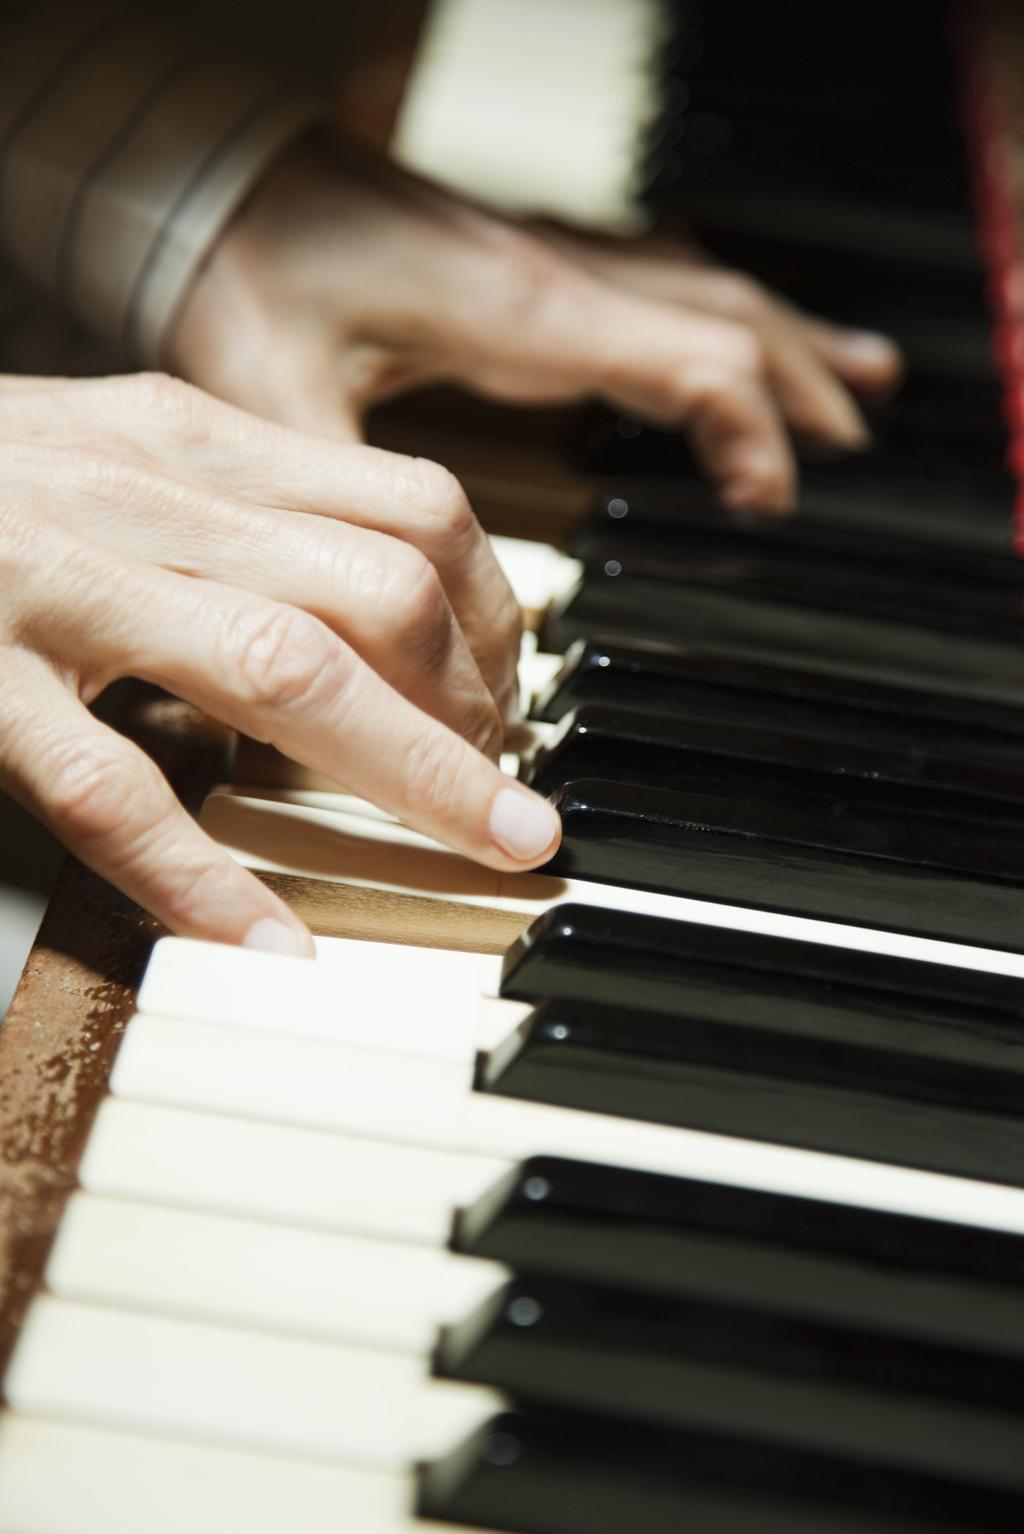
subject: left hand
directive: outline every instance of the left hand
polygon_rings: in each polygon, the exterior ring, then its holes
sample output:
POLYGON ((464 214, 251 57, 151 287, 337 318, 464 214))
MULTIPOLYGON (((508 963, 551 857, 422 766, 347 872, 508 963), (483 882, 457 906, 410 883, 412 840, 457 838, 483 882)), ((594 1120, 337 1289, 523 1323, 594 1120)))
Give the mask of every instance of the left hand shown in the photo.
POLYGON ((429 381, 454 380, 493 398, 516 403, 560 402, 595 397, 656 422, 686 430, 699 460, 729 506, 778 514, 794 505, 797 470, 786 426, 841 448, 862 447, 867 431, 849 388, 896 373, 896 352, 880 341, 866 368, 856 360, 857 342, 823 326, 817 339, 811 321, 789 321, 790 339, 799 332, 795 358, 786 362, 781 330, 787 322, 730 304, 719 274, 678 263, 685 290, 652 288, 647 271, 624 272, 621 261, 511 226, 386 166, 334 145, 307 141, 296 146, 273 168, 217 246, 185 301, 171 340, 173 368, 211 392, 282 423, 346 438, 359 437, 363 414, 372 403, 429 381))

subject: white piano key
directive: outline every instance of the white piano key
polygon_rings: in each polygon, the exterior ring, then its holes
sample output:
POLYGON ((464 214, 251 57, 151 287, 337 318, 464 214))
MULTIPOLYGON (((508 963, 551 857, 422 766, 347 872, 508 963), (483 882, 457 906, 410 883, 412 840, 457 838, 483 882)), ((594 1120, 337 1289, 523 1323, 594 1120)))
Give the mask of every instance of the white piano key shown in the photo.
POLYGON ((330 959, 331 972, 316 963, 177 937, 165 937, 155 944, 138 997, 138 1012, 289 1034, 297 1039, 329 1039, 389 1051, 431 1055, 439 1060, 467 1060, 477 1048, 491 1048, 520 1024, 530 1011, 529 1003, 497 999, 501 960, 488 955, 412 947, 406 972, 406 952, 389 943, 334 941, 330 959))
MULTIPOLYGON (((557 1155, 639 1170, 694 1178, 1016 1232, 1024 1232, 1024 1190, 823 1153, 462 1090, 456 1070, 435 1062, 377 1055, 336 1046, 335 1064, 325 1067, 320 1051, 304 1063, 305 1046, 296 1041, 282 1054, 275 1105, 284 1123, 301 1125, 312 1101, 319 1125, 330 1111, 332 1126, 345 1135, 362 1134, 392 1150, 403 1144, 484 1157, 507 1166, 533 1155, 557 1155), (325 1072, 346 1085, 331 1108, 313 1080, 325 1072)), ((143 1034, 131 1068, 117 1083, 117 1089, 145 1101, 168 1102, 172 1093, 179 1106, 257 1115, 272 1108, 264 1080, 266 1040, 239 1030, 222 1030, 222 1040, 199 1039, 181 1051, 183 1066, 173 1069, 170 1050, 143 1034), (207 1073, 203 1055, 209 1046, 217 1066, 207 1073)), ((349 1190, 338 1188, 339 1205, 349 1190)))
POLYGON ((492 534, 490 538, 491 547, 521 608, 527 611, 542 611, 558 596, 565 595, 577 584, 583 573, 583 562, 562 553, 547 543, 492 534))
POLYGON ((426 1355, 435 1343, 438 1329, 468 1315, 511 1276, 501 1265, 435 1248, 305 1229, 78 1193, 67 1204, 46 1268, 45 1285, 58 1298, 233 1324, 426 1355))
POLYGON ((471 1093, 474 1059, 470 1051, 461 1065, 304 1040, 286 1036, 179 1020, 136 1016, 127 1027, 111 1079, 111 1091, 119 1097, 348 1134, 384 1137, 395 1119, 409 1123, 416 1143, 446 1145, 471 1093))
POLYGON ((539 648, 537 636, 528 630, 523 637, 518 671, 524 715, 528 710, 533 698, 546 689, 565 663, 565 658, 562 654, 543 651, 539 648))
POLYGON ((99 1194, 303 1226, 443 1246, 449 1239, 453 1210, 466 1206, 487 1191, 510 1166, 507 1158, 460 1154, 343 1135, 323 1133, 109 1098, 101 1105, 78 1172, 82 1188, 99 1194))
MULTIPOLYGON (((469 1058, 480 1036, 493 1037, 494 1029, 488 1027, 488 1010, 507 1008, 507 1003, 481 1004, 478 987, 480 966, 454 967, 445 980, 413 970, 407 975, 393 953, 353 955, 351 963, 328 965, 221 945, 166 938, 155 945, 138 997, 139 1012, 207 1019, 223 1025, 286 1031, 297 1037, 355 1041, 372 1040, 376 1049, 425 1054, 444 1061, 469 1058)), ((512 1003, 510 1027, 521 1014, 512 1003)))
MULTIPOLYGON (((403 974, 433 981, 474 986, 483 994, 495 994, 500 978, 502 960, 500 955, 484 954, 453 949, 433 948, 338 937, 321 937, 317 940, 317 957, 323 963, 343 967, 348 974, 357 968, 378 971, 382 966, 392 970, 399 966, 403 974)), ((162 942, 185 945, 188 940, 166 939, 162 942)))
POLYGON ((656 40, 664 34, 666 12, 652 0, 588 0, 585 27, 579 27, 579 7, 552 5, 551 0, 523 0, 511 6, 499 0, 445 0, 432 5, 395 131, 393 151, 409 167, 485 203, 526 215, 542 214, 608 230, 641 227, 637 146, 645 141, 647 126, 656 120, 661 97, 656 40), (571 57, 575 65, 571 73, 556 66, 571 57))
POLYGON ((430 1379, 427 1362, 415 1356, 86 1305, 43 1295, 32 1301, 4 1376, 7 1404, 26 1415, 75 1420, 287 1454, 296 1454, 397 1471, 449 1452, 508 1403, 486 1387, 430 1379))
POLYGON ((344 811, 330 809, 328 795, 317 795, 317 805, 302 802, 303 796, 284 792, 257 798, 220 787, 206 798, 200 819, 207 832, 247 866, 407 894, 436 898, 536 916, 568 901, 741 931, 746 931, 1024 978, 1024 955, 768 911, 541 874, 504 874, 485 868, 394 822, 386 824, 353 812, 351 799, 344 811))
POLYGON ((413 1511, 416 1490, 411 1476, 207 1445, 20 1415, 7 1410, 0 1415, 0 1534, 215 1534, 346 1534, 471 1534, 465 1528, 420 1520, 413 1511))

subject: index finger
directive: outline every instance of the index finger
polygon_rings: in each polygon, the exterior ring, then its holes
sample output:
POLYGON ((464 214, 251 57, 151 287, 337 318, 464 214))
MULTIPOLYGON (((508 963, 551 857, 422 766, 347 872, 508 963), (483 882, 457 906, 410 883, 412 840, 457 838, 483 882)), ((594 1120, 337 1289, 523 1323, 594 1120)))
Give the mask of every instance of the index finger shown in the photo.
MULTIPOLYGON (((383 808, 416 829, 489 866, 510 872, 537 865, 552 855, 561 836, 558 814, 543 798, 506 775, 458 735, 414 706, 386 683, 323 623, 301 610, 209 582, 140 566, 132 583, 98 573, 91 599, 102 605, 106 620, 100 641, 91 614, 84 613, 81 641, 92 645, 92 664, 155 682, 383 808)), ((63 644, 78 643, 73 625, 62 633, 63 644)))

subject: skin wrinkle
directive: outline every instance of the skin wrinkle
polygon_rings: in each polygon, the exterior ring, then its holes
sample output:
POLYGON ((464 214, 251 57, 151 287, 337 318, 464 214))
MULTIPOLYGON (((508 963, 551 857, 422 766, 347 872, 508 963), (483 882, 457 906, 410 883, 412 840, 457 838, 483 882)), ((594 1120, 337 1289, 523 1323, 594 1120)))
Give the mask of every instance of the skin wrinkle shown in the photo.
MULTIPOLYGON (((488 553, 457 483, 435 465, 407 460, 389 474, 386 457, 266 426, 228 407, 152 376, 101 387, 0 383, 0 472, 11 467, 0 525, 7 588, 0 588, 0 718, 9 723, 0 751, 0 785, 36 810, 79 855, 149 908, 174 931, 238 943, 261 923, 277 923, 297 952, 311 952, 309 935, 276 896, 224 855, 181 809, 151 762, 81 706, 126 673, 160 685, 375 800, 425 833, 497 867, 520 868, 541 860, 558 840, 558 818, 546 806, 537 821, 548 842, 532 857, 506 852, 488 836, 489 816, 499 794, 544 803, 503 776, 465 737, 496 753, 501 731, 497 712, 432 559, 398 534, 403 524, 425 544, 446 545, 450 585, 473 587, 465 571, 488 553), (317 479, 327 486, 335 477, 373 523, 373 496, 387 499, 394 531, 346 524, 336 493, 319 515, 317 479), (299 506, 256 507, 234 489, 243 463, 248 477, 297 480, 299 506), (44 420, 56 398, 61 406, 53 452, 39 439, 5 450, 12 424, 44 420), (397 517, 389 495, 402 475, 417 491, 397 517), (317 471, 303 482, 302 465, 313 456, 317 471)), ((484 565, 505 590, 496 564, 484 565)))
MULTIPOLYGON (((241 579, 270 594, 290 596, 303 585, 301 572, 306 571, 307 604, 339 633, 354 637, 349 611, 362 609, 363 633, 369 643, 375 628, 379 631, 371 652, 393 680, 401 681, 401 669, 388 661, 383 649, 403 649, 411 677, 429 679, 450 654, 454 670, 448 719, 492 753, 498 749, 493 711, 479 707, 484 685, 445 609, 431 631, 411 633, 387 617, 392 610, 408 614, 415 603, 414 581, 402 562, 415 563, 418 580, 429 574, 430 566, 390 536, 346 527, 336 520, 310 516, 297 523, 277 512, 240 514, 231 502, 196 492, 191 486, 125 462, 80 456, 70 448, 63 468, 68 478, 85 477, 85 498, 100 496, 108 529, 126 551, 195 577, 241 579), (290 587, 276 590, 261 575, 261 566, 268 571, 287 569, 290 587), (145 503, 147 516, 140 520, 134 507, 145 503), (290 537, 292 550, 286 559, 283 552, 290 537), (325 566, 330 570, 330 584, 322 579, 325 566)), ((430 530, 452 526, 452 503, 459 508, 460 530, 480 553, 487 550, 458 485, 447 472, 422 461, 408 460, 417 508, 428 506, 432 492, 447 502, 429 522, 430 530)), ((197 417, 186 394, 187 413, 171 412, 193 444, 206 439, 193 430, 197 417)), ((495 685, 504 697, 511 657, 495 685)), ((271 441, 275 428, 259 428, 261 439, 271 441)), ((232 429, 240 413, 224 410, 232 429)), ((472 581, 453 583, 469 592, 472 581)), ((416 698, 430 704, 416 685, 416 698)), ((482 625, 469 625, 470 632, 482 632, 482 625)))

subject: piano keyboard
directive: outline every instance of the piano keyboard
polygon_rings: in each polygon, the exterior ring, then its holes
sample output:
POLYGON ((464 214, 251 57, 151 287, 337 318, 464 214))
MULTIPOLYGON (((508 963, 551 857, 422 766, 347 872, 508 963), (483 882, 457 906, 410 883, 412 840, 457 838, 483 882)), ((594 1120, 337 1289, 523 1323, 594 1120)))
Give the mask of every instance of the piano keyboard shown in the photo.
MULTIPOLYGON (((423 945, 322 936, 315 963, 173 939, 156 944, 47 1263, 4 1375, 0 1430, 0 1534, 174 1534, 244 1528, 254 1534, 452 1534, 462 1529, 520 1534, 675 1534, 685 1524, 725 1534, 1017 1534, 1024 1514, 1024 1129, 1020 1123, 1024 934, 1019 818, 1024 672, 1017 653, 1022 584, 1004 525, 1013 498, 994 425, 993 379, 976 346, 978 285, 941 170, 914 191, 938 268, 925 288, 959 303, 949 347, 925 326, 911 285, 902 318, 919 366, 865 464, 812 468, 803 520, 775 530, 725 525, 689 479, 677 445, 625 421, 595 420, 586 450, 619 476, 563 552, 519 541, 495 543, 538 639, 522 665, 531 722, 512 766, 561 803, 567 837, 549 869, 511 877, 477 867, 328 784, 245 747, 236 780, 207 798, 202 824, 241 860, 279 881, 315 879, 342 903, 361 891, 414 917, 423 945), (474 915, 461 943, 445 928, 454 912, 474 915)), ((924 262, 900 219, 828 224, 813 156, 793 168, 787 239, 769 203, 752 200, 760 252, 852 304, 889 301, 924 262), (842 263, 816 268, 836 229, 852 229, 863 295, 842 263)), ((794 142, 777 102, 729 96, 733 66, 701 65, 684 17, 671 67, 691 71, 704 145, 721 161, 718 179, 676 164, 722 241, 736 240, 735 189, 761 162, 743 112, 767 112, 766 142, 794 142)), ((665 203, 678 148, 668 125, 649 194, 665 203)), ((925 163, 939 133, 927 111, 901 165, 925 163)), ((847 213, 866 213, 851 150, 840 176, 847 213)))

